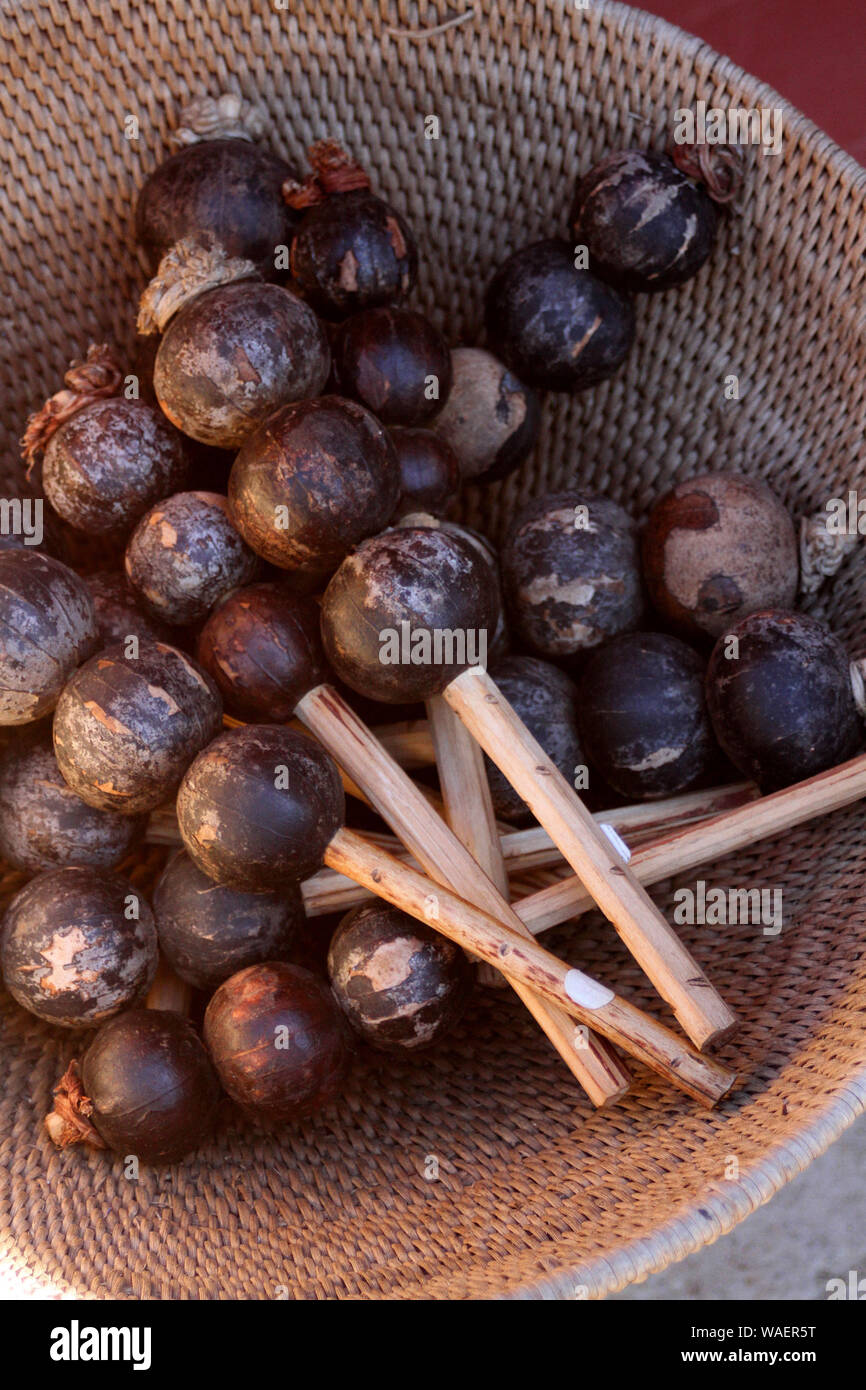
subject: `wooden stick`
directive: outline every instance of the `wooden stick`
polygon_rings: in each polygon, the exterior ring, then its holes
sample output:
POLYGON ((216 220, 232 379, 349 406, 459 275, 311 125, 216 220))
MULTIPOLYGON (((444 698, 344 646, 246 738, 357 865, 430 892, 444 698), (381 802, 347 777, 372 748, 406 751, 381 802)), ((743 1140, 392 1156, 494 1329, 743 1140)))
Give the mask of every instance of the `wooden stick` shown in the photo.
POLYGON ((466 949, 504 970, 506 974, 540 994, 577 1021, 600 1033, 705 1105, 714 1106, 736 1084, 736 1074, 709 1057, 703 1056, 672 1031, 579 970, 575 970, 485 912, 368 843, 356 832, 340 829, 325 850, 324 863, 363 884, 379 896, 435 928, 466 949))
POLYGON ((172 1011, 188 1016, 190 1010, 192 993, 191 987, 178 976, 160 953, 156 975, 145 999, 145 1008, 172 1011))
MULTIPOLYGON (((377 742, 374 736, 332 686, 321 685, 306 694, 297 705, 298 716, 365 792, 376 809, 433 879, 453 887, 465 900, 479 906, 523 935, 525 931, 509 904, 442 819, 433 812, 412 781, 377 742)), ((628 1082, 621 1065, 608 1046, 591 1035, 576 1048, 574 1028, 548 1012, 539 1001, 529 998, 524 1000, 593 1102, 599 1105, 622 1094, 628 1082)), ((523 1000, 525 987, 519 982, 523 1000)))
POLYGON ((700 1047, 727 1037, 737 1025, 735 1017, 547 755, 525 727, 487 673, 478 666, 462 672, 445 688, 444 697, 525 801, 613 925, 636 960, 674 1012, 685 1032, 700 1047))
MULTIPOLYGON (((801 823, 846 806, 866 796, 866 755, 861 755, 829 771, 641 847, 633 855, 629 868, 642 883, 653 883, 784 832, 801 823)), ((596 906, 578 878, 569 877, 549 888, 538 891, 515 904, 518 914, 534 935, 596 906)))
MULTIPOLYGON (((510 900, 509 883, 485 767, 483 751, 440 695, 427 700, 426 705, 446 817, 451 828, 506 901, 510 900)), ((478 964, 479 983, 494 987, 501 987, 506 982, 499 971, 480 960, 478 964)))

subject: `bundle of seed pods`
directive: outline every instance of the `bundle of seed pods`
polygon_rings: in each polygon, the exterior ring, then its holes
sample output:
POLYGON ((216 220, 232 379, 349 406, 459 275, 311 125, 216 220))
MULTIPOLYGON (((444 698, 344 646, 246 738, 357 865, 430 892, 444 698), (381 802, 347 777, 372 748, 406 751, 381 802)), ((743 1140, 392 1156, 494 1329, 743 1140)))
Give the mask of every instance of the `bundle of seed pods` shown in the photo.
POLYGON ((151 174, 137 195, 136 234, 153 273, 139 306, 140 360, 126 364, 109 345, 93 344, 30 419, 22 442, 33 492, 47 501, 43 540, 7 535, 0 551, 0 723, 25 729, 5 741, 0 769, 0 856, 27 877, 2 920, 2 980, 19 1006, 77 1037, 46 1126, 58 1146, 81 1142, 156 1162, 175 1161, 209 1138, 223 1092, 262 1124, 286 1124, 338 1099, 356 1051, 431 1048, 459 1023, 473 988, 509 984, 563 1059, 562 1081, 603 1106, 628 1090, 631 1058, 697 1101, 714 1106, 736 1086, 736 1072, 703 1051, 734 1034, 737 1019, 643 886, 866 795, 860 669, 825 625, 793 608, 844 560, 848 544, 816 517, 800 528, 763 480, 728 470, 679 482, 639 524, 615 501, 583 487, 534 498, 512 521, 502 549, 450 519, 462 483, 484 488, 519 468, 535 449, 545 393, 587 391, 620 369, 646 293, 670 291, 702 269, 730 200, 749 196, 738 169, 659 152, 614 151, 563 195, 563 238, 521 248, 494 273, 486 297, 486 345, 453 346, 411 302, 418 260, 412 229, 353 156, 328 140, 311 148, 306 176, 263 147, 261 115, 237 97, 199 100, 183 114, 176 151, 151 174), (597 905, 677 1020, 669 1026, 536 942, 536 935, 597 905), (306 919, 337 914, 324 973, 298 963, 306 919), (149 901, 124 874, 143 845, 174 846, 149 901), (544 867, 551 884, 524 896, 520 876, 544 867), (189 1020, 205 1004, 201 1033, 189 1020))

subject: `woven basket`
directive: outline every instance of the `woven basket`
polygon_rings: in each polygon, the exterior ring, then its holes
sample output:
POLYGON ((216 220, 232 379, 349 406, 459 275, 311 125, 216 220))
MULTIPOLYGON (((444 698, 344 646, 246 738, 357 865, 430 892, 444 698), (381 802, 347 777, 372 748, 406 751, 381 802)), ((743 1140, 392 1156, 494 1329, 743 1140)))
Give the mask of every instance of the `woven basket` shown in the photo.
MULTIPOLYGON (((193 94, 234 88, 267 108, 275 149, 298 162, 310 141, 329 133, 350 146, 418 232, 423 270, 417 298, 454 340, 478 341, 483 288, 494 265, 524 242, 563 231, 573 179, 607 151, 633 144, 664 148, 675 108, 694 104, 782 107, 786 127, 781 158, 750 151, 747 193, 704 272, 679 291, 639 300, 637 345, 618 378, 577 399, 549 398, 540 447, 520 476, 467 500, 466 519, 496 535, 515 505, 531 494, 579 481, 608 492, 640 514, 658 490, 695 471, 730 467, 765 476, 797 512, 856 487, 866 431, 866 348, 863 327, 866 174, 771 91, 675 28, 621 5, 469 0, 455 4, 239 0, 123 6, 103 0, 21 0, 0 8, 0 120, 5 168, 0 359, 3 458, 11 481, 23 421, 92 339, 132 344, 133 306, 143 278, 130 235, 133 193, 163 153, 178 108, 193 94), (424 140, 424 116, 440 116, 440 139, 424 140), (724 399, 724 377, 739 376, 740 400, 724 399), (127 116, 138 117, 139 139, 127 139, 127 116)), ((743 1020, 738 1037, 721 1053, 744 1077, 739 1091, 715 1113, 706 1113, 643 1073, 625 1104, 595 1114, 510 992, 480 992, 462 1029, 423 1059, 361 1058, 345 1101, 325 1115, 271 1138, 232 1119, 193 1161, 127 1181, 120 1160, 51 1148, 39 1124, 71 1046, 0 996, 0 1261, 20 1286, 103 1298, 447 1298, 597 1296, 639 1279, 728 1231, 820 1153, 866 1105, 866 963, 861 945, 866 887, 859 806, 705 871, 716 884, 783 888, 786 926, 777 938, 752 927, 683 929, 688 943, 743 1020)), ((664 1012, 614 938, 591 920, 585 930, 559 929, 550 945, 660 1015, 664 1012)), ((857 552, 817 607, 856 648, 866 605, 866 567, 857 552)), ((137 870, 147 882, 156 857, 137 870)))

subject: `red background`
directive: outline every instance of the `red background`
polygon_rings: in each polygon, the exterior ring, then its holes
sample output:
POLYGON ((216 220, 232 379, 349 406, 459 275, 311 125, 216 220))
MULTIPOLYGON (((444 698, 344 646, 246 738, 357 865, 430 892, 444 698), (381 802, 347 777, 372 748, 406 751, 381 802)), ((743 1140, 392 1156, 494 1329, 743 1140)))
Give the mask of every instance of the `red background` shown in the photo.
POLYGON ((643 0, 643 7, 699 37, 753 75, 769 83, 861 163, 866 166, 866 0, 755 0, 747 5, 740 0, 643 0))

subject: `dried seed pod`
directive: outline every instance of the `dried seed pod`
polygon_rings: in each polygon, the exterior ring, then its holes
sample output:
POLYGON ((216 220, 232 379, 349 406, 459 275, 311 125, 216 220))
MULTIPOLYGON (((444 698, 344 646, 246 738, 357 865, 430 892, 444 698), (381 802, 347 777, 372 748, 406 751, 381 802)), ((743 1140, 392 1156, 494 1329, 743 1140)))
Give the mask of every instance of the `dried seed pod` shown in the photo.
POLYGON ((153 388, 164 414, 185 434, 198 441, 224 449, 238 449, 260 423, 281 406, 320 393, 330 373, 330 351, 324 330, 312 308, 291 290, 250 277, 251 268, 247 262, 220 262, 213 251, 182 243, 161 262, 159 276, 146 293, 139 319, 140 331, 164 330, 154 363, 153 388), (157 304, 152 320, 149 302, 157 304))
POLYGON ((504 657, 509 652, 510 640, 507 625, 498 551, 487 537, 474 529, 443 518, 439 523, 440 528, 450 534, 462 537, 471 544, 490 568, 494 584, 497 615, 494 630, 488 634, 487 653, 487 664, 491 663, 504 657))
POLYGON ((714 638, 752 611, 772 607, 791 608, 797 591, 799 567, 796 536, 791 515, 768 486, 761 481, 731 472, 721 472, 685 480, 658 499, 650 512, 642 540, 643 571, 651 601, 659 613, 685 636, 714 638))
POLYGON ((495 576, 474 542, 444 529, 408 527, 388 531, 363 543, 345 560, 329 584, 322 602, 322 633, 326 656, 339 677, 361 694, 391 704, 422 700, 439 693, 465 667, 484 662, 500 616, 495 576))
POLYGON ((15 868, 30 874, 68 865, 113 869, 128 853, 145 828, 143 819, 89 806, 67 785, 56 762, 49 729, 40 727, 6 747, 0 759, 0 857, 15 868))
POLYGON ((205 1048, 190 1023, 176 1013, 147 1009, 126 1010, 99 1029, 79 1066, 74 1060, 55 1090, 55 1109, 46 1119, 46 1128, 58 1148, 81 1142, 154 1164, 178 1161, 207 1141, 212 1133, 221 1093, 219 1081, 205 1048))
POLYGON ((177 794, 177 815, 182 840, 193 862, 212 879, 227 886, 253 892, 275 891, 297 882, 319 868, 325 849, 344 819, 344 795, 337 767, 319 743, 286 727, 248 725, 220 735, 191 763, 177 794))
POLYGON ((204 1036, 224 1088, 239 1105, 266 1123, 294 1121, 328 1106, 341 1093, 350 1057, 347 1028, 329 988, 306 968, 273 961, 243 970, 219 986, 205 1013, 204 1036))
POLYGON ((627 355, 634 337, 634 312, 630 300, 586 270, 576 269, 573 248, 564 241, 547 240, 535 243, 515 253, 499 268, 486 293, 486 324, 489 338, 518 377, 535 388, 574 393, 588 388, 614 375, 627 355))
POLYGON ((170 860, 154 889, 152 905, 161 952, 177 975, 195 988, 209 992, 242 969, 268 961, 286 960, 305 917, 299 886, 290 883, 277 893, 242 892, 216 884, 200 871, 184 851, 180 851, 170 860))
POLYGON ((296 176, 294 168, 255 141, 265 132, 261 114, 231 92, 217 99, 199 98, 183 110, 176 141, 185 146, 159 164, 143 184, 136 204, 136 234, 154 269, 165 252, 183 237, 207 237, 219 243, 230 256, 245 258, 255 263, 264 274, 273 274, 276 248, 290 246, 292 231, 299 218, 282 199, 282 184, 296 176))
POLYGON ((296 595, 276 584, 259 584, 233 591, 216 607, 199 635, 197 658, 213 678, 230 712, 241 718, 258 722, 285 723, 293 717, 299 700, 311 689, 329 678, 321 644, 318 605, 309 597, 296 595))
POLYGON ((124 643, 131 636, 150 641, 165 642, 170 638, 170 628, 144 611, 123 572, 119 571, 97 571, 84 577, 93 601, 100 648, 124 643))
POLYGON ((466 956, 456 945, 412 917, 379 900, 352 910, 342 919, 332 939, 328 956, 328 973, 335 998, 355 1031, 376 1049, 396 1052, 421 1049, 431 1046, 460 1021, 472 989, 473 970, 466 956))
POLYGON ((668 155, 634 149, 613 153, 592 167, 577 184, 570 215, 576 242, 588 248, 590 269, 601 278, 626 290, 647 292, 663 290, 680 284, 692 277, 707 260, 713 248, 718 221, 715 206, 705 189, 681 172, 668 155))
POLYGON ((98 643, 93 603, 85 582, 64 564, 32 549, 0 548, 0 623, 4 635, 0 651, 0 725, 19 725, 38 719, 54 707, 65 681, 98 643))
POLYGON ((578 704, 580 732, 589 757, 612 788, 630 801, 671 795, 687 789, 710 770, 717 752, 704 696, 704 662, 693 649, 675 637, 656 633, 622 634, 591 654, 581 674, 578 704))
POLYGON ((250 438, 238 454, 229 482, 229 505, 235 525, 256 552, 282 569, 305 570, 327 577, 357 543, 387 525, 399 497, 399 472, 393 445, 380 423, 362 406, 333 395, 284 407, 250 438))
POLYGON ((290 205, 304 212, 291 244, 291 271, 306 298, 326 317, 337 320, 360 310, 396 302, 406 297, 417 277, 417 248, 408 225, 398 212, 371 192, 368 176, 334 142, 326 141, 312 147, 309 153, 313 174, 302 187, 289 183, 284 191, 290 205))
POLYGON ((776 609, 752 613, 720 635, 710 659, 706 677, 707 702, 716 737, 730 760, 766 794, 817 774, 854 755, 862 742, 863 732, 853 694, 847 652, 825 623, 810 616, 776 609))
POLYGON ((165 499, 144 516, 128 542, 124 565, 128 580, 148 612, 169 625, 184 626, 200 621, 229 590, 255 580, 261 569, 261 561, 245 543, 229 517, 227 498, 216 493, 186 492, 165 499))
POLYGON ((354 314, 342 323, 335 333, 333 342, 335 379, 340 393, 355 399, 372 411, 386 425, 423 425, 434 417, 448 397, 452 378, 451 355, 446 341, 429 320, 415 310, 381 306, 354 314))
POLYGON ((69 1028, 95 1027, 141 998, 151 983, 157 966, 157 938, 150 907, 129 882, 114 874, 81 867, 65 867, 39 874, 14 896, 4 916, 0 957, 5 986, 20 1005, 48 1023, 69 1028))
POLYGON ((140 641, 137 657, 128 655, 125 647, 108 648, 87 662, 64 688, 54 716, 53 732, 55 752, 62 775, 73 790, 91 806, 133 814, 153 810, 172 795, 184 771, 198 751, 212 739, 221 725, 221 700, 212 680, 191 659, 170 645, 140 641))
POLYGON ((457 456, 446 440, 430 429, 395 427, 388 431, 396 454, 400 477, 400 495, 394 517, 418 511, 440 512, 456 496, 460 482, 460 474, 457 456))
POLYGON ((468 482, 486 483, 500 480, 519 468, 534 448, 540 427, 541 411, 538 395, 493 354, 480 348, 464 347, 452 350, 452 385, 447 399, 431 427, 440 438, 451 446, 458 459, 462 478, 468 482))
POLYGON ((528 504, 514 519, 502 550, 501 562, 507 612, 515 630, 532 649, 541 655, 555 658, 568 657, 639 625, 644 611, 636 528, 630 516, 612 500, 577 491, 543 495, 528 504))
MULTIPOLYGON (((491 675, 523 723, 559 769, 570 785, 574 785, 578 769, 584 767, 585 759, 578 731, 577 710, 577 689, 570 677, 556 666, 529 656, 512 655, 491 664, 491 675)), ((484 757, 496 817, 519 825, 529 820, 532 813, 495 764, 484 757)))

